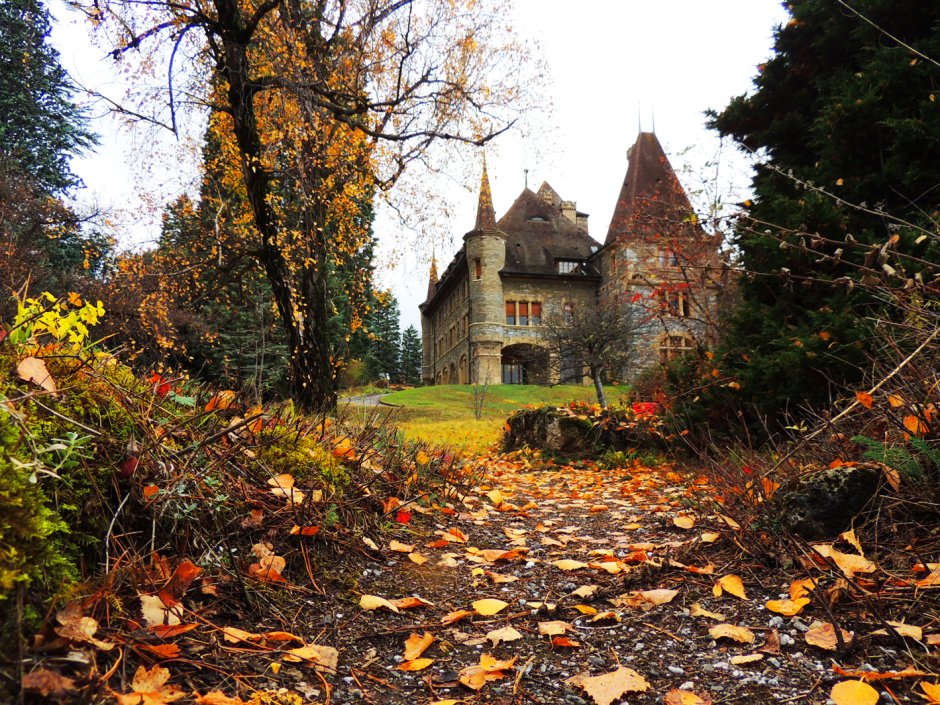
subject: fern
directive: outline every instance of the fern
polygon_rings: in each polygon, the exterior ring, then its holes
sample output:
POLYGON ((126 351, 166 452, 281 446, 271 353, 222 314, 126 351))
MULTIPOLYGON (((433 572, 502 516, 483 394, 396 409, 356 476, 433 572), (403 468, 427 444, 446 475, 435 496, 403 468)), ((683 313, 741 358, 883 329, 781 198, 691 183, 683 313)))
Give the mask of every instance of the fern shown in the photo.
MULTIPOLYGON (((867 449, 862 453, 865 459, 881 463, 897 471, 903 478, 916 481, 925 479, 926 472, 919 458, 911 453, 906 447, 898 445, 889 445, 864 436, 855 436, 851 440, 867 449)), ((928 459, 937 467, 935 459, 940 460, 940 452, 928 447, 924 444, 928 459)), ((914 440, 922 441, 912 438, 912 444, 917 450, 924 452, 913 443, 914 440)))

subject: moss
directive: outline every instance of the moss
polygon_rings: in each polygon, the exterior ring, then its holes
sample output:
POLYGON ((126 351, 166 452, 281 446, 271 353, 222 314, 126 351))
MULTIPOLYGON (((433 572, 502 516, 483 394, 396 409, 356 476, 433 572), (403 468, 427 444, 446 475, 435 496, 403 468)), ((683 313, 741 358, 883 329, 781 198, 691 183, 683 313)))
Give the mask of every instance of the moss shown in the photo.
POLYGON ((269 430, 262 435, 260 446, 257 450, 258 459, 275 474, 289 473, 299 481, 311 480, 328 488, 340 488, 348 482, 349 476, 347 471, 340 461, 318 443, 315 436, 300 436, 269 430))

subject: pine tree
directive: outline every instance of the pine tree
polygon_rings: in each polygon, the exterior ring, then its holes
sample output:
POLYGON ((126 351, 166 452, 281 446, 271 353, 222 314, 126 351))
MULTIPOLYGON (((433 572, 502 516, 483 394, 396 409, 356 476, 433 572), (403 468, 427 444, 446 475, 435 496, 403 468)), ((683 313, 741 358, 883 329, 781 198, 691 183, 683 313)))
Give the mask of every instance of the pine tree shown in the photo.
POLYGON ((367 358, 367 368, 371 379, 385 378, 393 380, 398 379, 401 353, 400 348, 399 311, 398 302, 390 291, 378 291, 375 296, 374 307, 369 316, 367 324, 370 337, 370 348, 367 358))
POLYGON ((408 384, 420 384, 422 359, 422 344, 420 336, 415 327, 411 324, 401 335, 401 381, 408 384))
POLYGON ((763 158, 753 177, 754 198, 737 226, 735 243, 745 270, 753 274, 741 282, 742 302, 725 343, 724 365, 742 386, 738 397, 769 416, 804 405, 824 405, 841 388, 857 384, 866 369, 864 351, 872 334, 870 318, 885 315, 884 301, 852 283, 863 280, 858 266, 881 267, 868 245, 886 243, 897 235, 893 248, 936 263, 940 258, 936 238, 921 238, 917 229, 898 226, 892 217, 918 224, 928 223, 940 206, 936 167, 940 157, 940 5, 912 0, 859 0, 851 4, 857 13, 829 0, 796 0, 787 4, 793 18, 776 33, 775 56, 762 67, 752 93, 734 98, 720 114, 711 115, 711 125, 763 158))

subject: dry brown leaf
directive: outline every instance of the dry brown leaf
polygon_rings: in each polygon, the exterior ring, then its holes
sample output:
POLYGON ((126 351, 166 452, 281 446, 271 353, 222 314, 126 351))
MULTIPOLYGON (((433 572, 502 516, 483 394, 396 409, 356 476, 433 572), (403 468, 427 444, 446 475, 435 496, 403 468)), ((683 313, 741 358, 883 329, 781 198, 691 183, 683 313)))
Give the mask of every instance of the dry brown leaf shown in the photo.
POLYGON ((830 692, 830 697, 836 705, 877 705, 879 698, 878 691, 862 681, 843 681, 835 685, 830 692))
POLYGON ((493 643, 494 649, 501 642, 511 642, 523 638, 523 635, 510 625, 508 625, 502 628, 488 632, 485 636, 485 638, 493 643))
POLYGON ((690 615, 694 617, 701 616, 722 622, 727 618, 723 613, 712 612, 703 608, 699 603, 694 603, 690 609, 690 615))
POLYGON ((514 582, 520 579, 516 576, 503 575, 490 571, 484 571, 486 576, 490 578, 494 584, 500 584, 514 582))
POLYGON ((132 692, 124 694, 115 692, 111 693, 120 705, 164 705, 187 696, 187 694, 175 685, 165 685, 170 676, 169 670, 156 665, 148 671, 143 665, 139 667, 134 676, 131 684, 132 692))
POLYGON ((405 642, 404 649, 404 660, 413 660, 419 658, 430 645, 434 642, 435 638, 431 633, 426 632, 422 635, 412 633, 405 642))
POLYGON ((381 597, 363 594, 360 599, 359 605, 364 610, 369 611, 373 611, 383 607, 397 613, 400 611, 396 606, 386 599, 381 597))
POLYGON ((765 605, 768 610, 775 612, 787 617, 792 617, 802 612, 803 608, 810 603, 810 599, 804 597, 794 600, 787 599, 783 600, 769 600, 765 605))
POLYGON ((707 695, 700 695, 692 691, 676 689, 674 688, 667 693, 664 700, 664 705, 711 705, 712 699, 707 695))
POLYGON ((70 678, 50 670, 44 669, 39 669, 24 675, 21 682, 22 691, 27 692, 38 693, 45 698, 52 696, 58 699, 63 699, 76 690, 75 682, 70 678))
POLYGON ((731 639, 740 643, 753 643, 755 636, 753 632, 748 628, 727 624, 719 624, 709 628, 709 634, 716 640, 723 638, 731 639))
POLYGON ((415 658, 417 659, 405 661, 398 665, 397 669, 404 671, 419 671, 424 669, 431 665, 435 660, 431 658, 415 658))
POLYGON ((98 631, 99 623, 92 617, 84 616, 80 602, 76 601, 68 604, 55 615, 60 626, 55 627, 55 632, 60 636, 71 641, 83 642, 91 644, 102 650, 109 650, 113 648, 114 644, 97 639, 93 635, 98 631))
POLYGON ((474 611, 481 616, 492 616, 498 613, 507 607, 509 604, 501 600, 490 598, 474 601, 472 604, 474 611))
POLYGON ((595 701, 596 705, 609 705, 628 692, 645 692, 649 687, 649 683, 638 673, 632 669, 621 666, 614 671, 597 676, 578 678, 577 684, 595 701))
POLYGON ((713 593, 715 597, 720 597, 724 591, 732 595, 741 599, 747 599, 742 580, 738 575, 730 574, 722 577, 716 582, 713 588, 713 593))
MULTIPOLYGON (((838 642, 836 636, 835 628, 833 624, 827 622, 825 623, 814 623, 804 636, 805 640, 809 644, 826 650, 835 651, 838 647, 838 642)), ((854 635, 850 632, 845 630, 841 630, 844 643, 846 644, 850 643, 854 635)))
POLYGON ((17 373, 20 378, 25 381, 34 383, 49 392, 56 393, 57 387, 54 379, 49 372, 44 361, 35 357, 29 356, 20 361, 17 365, 17 373))

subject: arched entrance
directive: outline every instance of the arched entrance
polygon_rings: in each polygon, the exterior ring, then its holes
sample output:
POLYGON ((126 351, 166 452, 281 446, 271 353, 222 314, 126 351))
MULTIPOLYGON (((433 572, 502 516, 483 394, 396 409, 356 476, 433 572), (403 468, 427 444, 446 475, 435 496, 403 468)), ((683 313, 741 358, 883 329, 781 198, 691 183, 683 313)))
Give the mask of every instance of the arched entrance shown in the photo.
POLYGON ((543 348, 528 344, 516 344, 503 347, 501 356, 502 384, 548 384, 548 352, 543 348))

